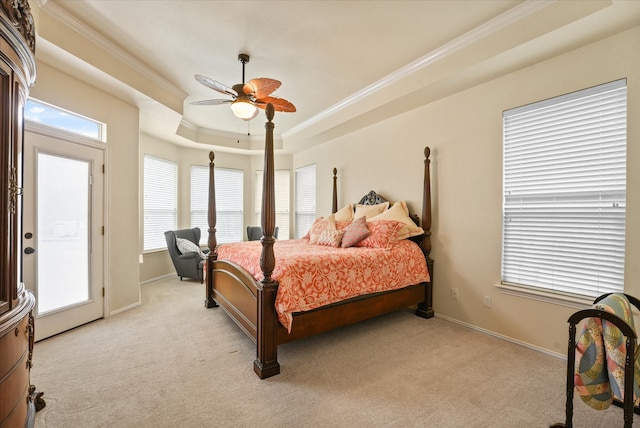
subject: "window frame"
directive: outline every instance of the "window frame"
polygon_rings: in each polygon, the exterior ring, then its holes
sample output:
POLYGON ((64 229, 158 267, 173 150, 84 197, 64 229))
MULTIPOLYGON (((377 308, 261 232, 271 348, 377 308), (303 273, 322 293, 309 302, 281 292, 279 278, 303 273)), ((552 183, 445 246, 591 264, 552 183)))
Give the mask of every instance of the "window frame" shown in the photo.
POLYGON ((626 79, 615 81, 505 111, 503 115, 503 195, 501 280, 498 286, 508 293, 528 296, 539 300, 559 302, 573 306, 592 302, 594 297, 606 292, 624 292, 624 256, 625 248, 627 112, 626 79), (580 250, 592 248, 594 252, 609 250, 597 264, 602 266, 597 276, 601 281, 595 287, 587 280, 574 286, 572 282, 593 265, 585 266, 584 262, 591 254, 579 256, 580 250), (515 280, 511 265, 506 268, 509 272, 505 275, 505 259, 514 258, 508 244, 517 243, 517 238, 512 238, 514 230, 523 235, 523 243, 532 244, 519 254, 523 281, 515 280), (595 219, 613 223, 616 233, 604 230, 602 236, 614 236, 616 248, 591 245, 596 228, 590 228, 588 221, 595 219), (535 258, 539 258, 538 268, 555 263, 558 267, 550 284, 533 281, 527 271, 535 258), (537 243, 527 235, 527 224, 538 227, 535 237, 543 246, 554 237, 558 243, 555 256, 543 251, 531 250, 537 243), (565 224, 556 235, 545 235, 549 230, 546 217, 556 219, 555 224, 565 224), (553 159, 534 163, 534 159, 543 149, 556 154, 553 159), (551 117, 553 121, 545 122, 545 134, 550 127, 556 129, 556 134, 548 137, 535 125, 551 117), (600 107, 593 119, 585 114, 590 112, 582 103, 600 107), (610 113, 607 109, 610 96, 615 98, 615 110, 610 113), (567 282, 558 281, 559 276, 573 270, 576 276, 567 276, 567 282), (523 120, 527 115, 540 117, 531 125, 523 120), (585 124, 598 122, 599 130, 591 132, 585 124), (607 181, 597 174, 599 170, 614 177, 607 181), (592 145, 598 145, 613 153, 593 150, 592 145), (578 256, 570 262, 565 254, 571 251, 578 256), (576 237, 588 230, 587 237, 582 243, 576 237), (555 159, 560 159, 565 154, 564 163, 554 166, 555 159), (572 235, 560 238, 565 230, 571 230, 572 235), (513 147, 520 151, 517 165, 513 147), (527 140, 526 136, 535 134, 537 140, 527 140), (570 114, 560 111, 570 106, 570 114), (573 146, 577 154, 567 152, 573 146), (612 203, 611 209, 607 210, 606 203, 612 203), (521 200, 520 206, 511 200, 521 200), (579 153, 585 155, 583 159, 578 158, 579 153), (544 205, 550 202, 553 196, 553 205, 544 205), (571 247, 564 252, 562 246, 571 247), (598 169, 590 164, 597 162, 598 169), (597 155, 602 152, 602 160, 597 155), (562 124, 565 117, 568 123, 562 124))

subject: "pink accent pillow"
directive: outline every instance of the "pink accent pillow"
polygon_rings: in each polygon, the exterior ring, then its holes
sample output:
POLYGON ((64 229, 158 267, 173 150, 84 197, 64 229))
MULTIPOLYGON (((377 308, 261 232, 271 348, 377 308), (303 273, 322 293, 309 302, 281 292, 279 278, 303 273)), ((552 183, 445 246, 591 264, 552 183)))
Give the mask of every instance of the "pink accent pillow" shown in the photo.
POLYGON ((391 242, 395 241, 397 235, 399 231, 404 225, 404 223, 392 220, 380 220, 367 223, 371 235, 354 245, 357 247, 380 248, 388 248, 391 242))
POLYGON ((302 239, 310 239, 311 233, 314 228, 317 224, 323 220, 323 217, 320 217, 316 218, 313 224, 308 231, 303 237, 302 239))
POLYGON ((390 208, 379 214, 373 217, 367 218, 369 223, 380 220, 395 220, 404 223, 404 225, 398 233, 396 239, 403 239, 414 236, 424 234, 424 230, 416 225, 414 221, 408 216, 408 209, 404 200, 396 203, 390 208))
POLYGON ((366 221, 366 217, 360 217, 347 226, 344 230, 344 234, 342 238, 341 247, 345 248, 353 246, 364 239, 370 235, 370 232, 366 221))

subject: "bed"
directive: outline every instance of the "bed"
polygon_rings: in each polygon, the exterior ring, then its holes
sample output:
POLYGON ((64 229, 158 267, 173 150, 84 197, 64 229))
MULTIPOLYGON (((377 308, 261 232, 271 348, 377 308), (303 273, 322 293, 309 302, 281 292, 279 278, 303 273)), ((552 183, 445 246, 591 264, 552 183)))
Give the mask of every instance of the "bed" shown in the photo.
MULTIPOLYGON (((246 252, 250 250, 256 259, 253 268, 245 268, 234 262, 218 257, 218 251, 227 245, 218 248, 216 236, 215 177, 214 153, 209 154, 209 170, 208 245, 212 250, 208 255, 206 266, 205 308, 221 307, 240 328, 256 343, 256 358, 253 365, 255 373, 262 379, 279 374, 281 369, 277 359, 278 345, 308 337, 408 307, 416 307, 415 314, 424 318, 433 318, 432 295, 433 261, 430 257, 431 245, 430 149, 425 147, 422 216, 412 216, 421 226, 424 234, 407 238, 419 249, 428 270, 427 278, 414 284, 402 285, 386 291, 379 291, 335 301, 310 309, 289 312, 290 323, 281 323, 282 315, 276 311, 279 283, 277 279, 276 254, 284 251, 286 241, 277 244, 274 236, 275 216, 273 122, 274 112, 272 106, 265 107, 267 118, 265 144, 262 213, 261 223, 264 235, 260 242, 244 242, 246 252)), ((357 203, 364 205, 376 205, 386 201, 372 190, 357 203)), ((338 212, 337 193, 337 172, 334 167, 333 177, 332 213, 338 212)))

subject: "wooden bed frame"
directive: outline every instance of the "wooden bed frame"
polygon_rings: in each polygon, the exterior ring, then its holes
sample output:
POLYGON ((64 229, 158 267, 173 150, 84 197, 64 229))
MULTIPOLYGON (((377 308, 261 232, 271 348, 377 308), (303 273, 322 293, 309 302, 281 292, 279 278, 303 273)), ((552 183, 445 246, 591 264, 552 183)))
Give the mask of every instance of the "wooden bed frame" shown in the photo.
MULTIPOLYGON (((266 130, 264 164, 262 215, 263 234, 260 264, 264 279, 257 281, 238 265, 222 260, 217 260, 214 154, 209 153, 210 165, 208 222, 208 245, 210 249, 206 265, 206 289, 205 308, 220 306, 257 345, 257 353, 253 371, 262 379, 279 374, 280 366, 277 360, 277 349, 278 345, 338 328, 417 304, 416 315, 426 318, 433 318, 432 295, 433 262, 430 258, 431 197, 430 192, 430 149, 425 147, 423 198, 421 225, 425 232, 416 240, 423 250, 431 277, 430 282, 413 285, 396 290, 372 294, 351 299, 308 311, 293 314, 294 323, 291 333, 279 322, 275 309, 275 302, 278 284, 271 276, 275 265, 274 246, 275 211, 273 125, 274 109, 269 103, 265 109, 268 121, 265 125, 266 130)), ((333 188, 333 212, 337 211, 336 169, 334 167, 333 188)))

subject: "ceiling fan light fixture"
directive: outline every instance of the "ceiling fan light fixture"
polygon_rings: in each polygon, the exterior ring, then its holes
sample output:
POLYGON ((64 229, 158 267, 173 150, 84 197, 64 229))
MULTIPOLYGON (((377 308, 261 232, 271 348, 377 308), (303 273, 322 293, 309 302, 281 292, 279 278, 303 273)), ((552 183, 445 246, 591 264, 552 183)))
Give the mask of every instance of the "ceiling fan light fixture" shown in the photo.
POLYGON ((231 108, 235 116, 241 119, 246 119, 244 120, 250 119, 254 117, 257 110, 257 107, 252 103, 248 101, 239 98, 231 104, 231 108))

